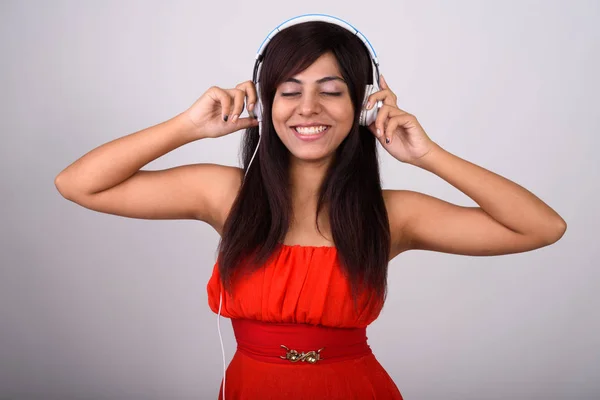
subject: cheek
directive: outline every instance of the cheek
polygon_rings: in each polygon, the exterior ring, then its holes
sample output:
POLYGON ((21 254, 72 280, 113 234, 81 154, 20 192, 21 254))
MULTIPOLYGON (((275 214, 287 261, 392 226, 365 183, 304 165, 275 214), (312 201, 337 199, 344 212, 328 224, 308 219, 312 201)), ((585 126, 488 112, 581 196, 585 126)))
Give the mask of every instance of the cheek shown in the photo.
POLYGON ((281 124, 285 124, 285 122, 289 117, 289 111, 281 104, 277 102, 273 102, 272 113, 272 118, 275 126, 276 125, 281 124))
POLYGON ((338 110, 336 119, 349 127, 351 127, 354 119, 354 112, 353 107, 351 102, 347 104, 346 104, 338 110))
POLYGON ((279 136, 281 140, 285 143, 286 139, 286 135, 284 133, 287 128, 287 124, 286 123, 289 119, 289 113, 287 109, 280 104, 277 104, 277 102, 274 102, 271 110, 273 125, 275 129, 275 133, 279 136))
POLYGON ((336 118, 339 122, 338 128, 340 128, 338 133, 339 135, 338 139, 341 141, 346 138, 350 131, 352 127, 354 119, 354 112, 353 107, 351 102, 350 102, 339 110, 336 118))

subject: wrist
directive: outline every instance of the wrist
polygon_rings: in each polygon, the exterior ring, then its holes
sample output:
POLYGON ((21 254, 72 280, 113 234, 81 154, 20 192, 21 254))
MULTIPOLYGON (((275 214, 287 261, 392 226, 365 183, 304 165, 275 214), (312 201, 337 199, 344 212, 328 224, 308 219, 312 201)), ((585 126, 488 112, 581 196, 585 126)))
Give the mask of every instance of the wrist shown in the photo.
POLYGON ((422 156, 410 163, 413 165, 424 169, 428 169, 431 164, 439 155, 445 151, 445 150, 436 143, 432 141, 431 143, 431 147, 428 152, 427 152, 422 156))
POLYGON ((174 130, 177 134, 182 136, 186 141, 190 142, 205 138, 207 137, 195 123, 190 118, 186 111, 179 114, 172 119, 173 123, 176 125, 174 130))

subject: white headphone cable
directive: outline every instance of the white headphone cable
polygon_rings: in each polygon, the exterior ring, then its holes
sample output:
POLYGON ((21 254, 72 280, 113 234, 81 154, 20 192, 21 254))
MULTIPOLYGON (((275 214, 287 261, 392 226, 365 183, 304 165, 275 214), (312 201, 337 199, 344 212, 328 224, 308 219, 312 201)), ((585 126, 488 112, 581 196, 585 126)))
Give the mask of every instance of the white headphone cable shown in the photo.
POLYGON ((225 383, 226 373, 226 364, 224 346, 220 328, 220 316, 223 296, 221 290, 220 297, 220 301, 218 313, 217 318, 217 324, 220 341, 222 351, 223 365, 223 400, 225 400, 225 387, 226 381, 225 383))
POLYGON ((245 173, 244 178, 245 178, 249 170, 251 164, 255 157, 259 147, 260 143, 261 136, 262 132, 261 125, 262 127, 262 117, 261 115, 257 115, 257 118, 259 122, 259 141, 252 156, 245 173))

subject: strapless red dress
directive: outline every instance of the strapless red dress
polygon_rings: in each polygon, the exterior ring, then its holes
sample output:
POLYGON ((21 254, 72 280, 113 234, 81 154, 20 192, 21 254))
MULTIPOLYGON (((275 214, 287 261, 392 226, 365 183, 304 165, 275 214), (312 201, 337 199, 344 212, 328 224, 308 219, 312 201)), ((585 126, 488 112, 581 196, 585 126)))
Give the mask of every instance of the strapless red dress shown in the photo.
MULTIPOLYGON (((358 299, 358 308, 354 308, 349 284, 340 266, 335 247, 324 247, 292 245, 282 245, 262 268, 235 285, 233 297, 223 290, 217 262, 207 286, 209 306, 213 312, 218 313, 221 291, 223 295, 221 315, 234 320, 246 320, 288 324, 305 324, 336 328, 364 328, 377 318, 383 306, 382 301, 366 295, 358 299)), ((305 399, 352 400, 381 399, 390 400, 402 400, 402 396, 394 382, 372 353, 336 362, 322 363, 275 363, 259 361, 238 349, 227 368, 225 400, 305 399)), ((222 399, 222 383, 217 398, 222 399)))

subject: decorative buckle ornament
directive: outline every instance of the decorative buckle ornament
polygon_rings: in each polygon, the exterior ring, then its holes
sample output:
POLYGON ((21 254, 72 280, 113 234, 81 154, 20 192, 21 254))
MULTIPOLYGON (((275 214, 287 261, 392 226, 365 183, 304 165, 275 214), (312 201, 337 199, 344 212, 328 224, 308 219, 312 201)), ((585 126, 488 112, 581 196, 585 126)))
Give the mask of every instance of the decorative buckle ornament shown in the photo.
POLYGON ((285 346, 282 345, 280 346, 286 350, 286 356, 280 356, 280 358, 289 360, 291 362, 299 362, 297 361, 307 362, 313 364, 318 361, 324 359, 320 355, 321 350, 325 349, 324 347, 316 351, 310 351, 306 353, 302 352, 302 354, 295 350, 291 350, 285 346))

